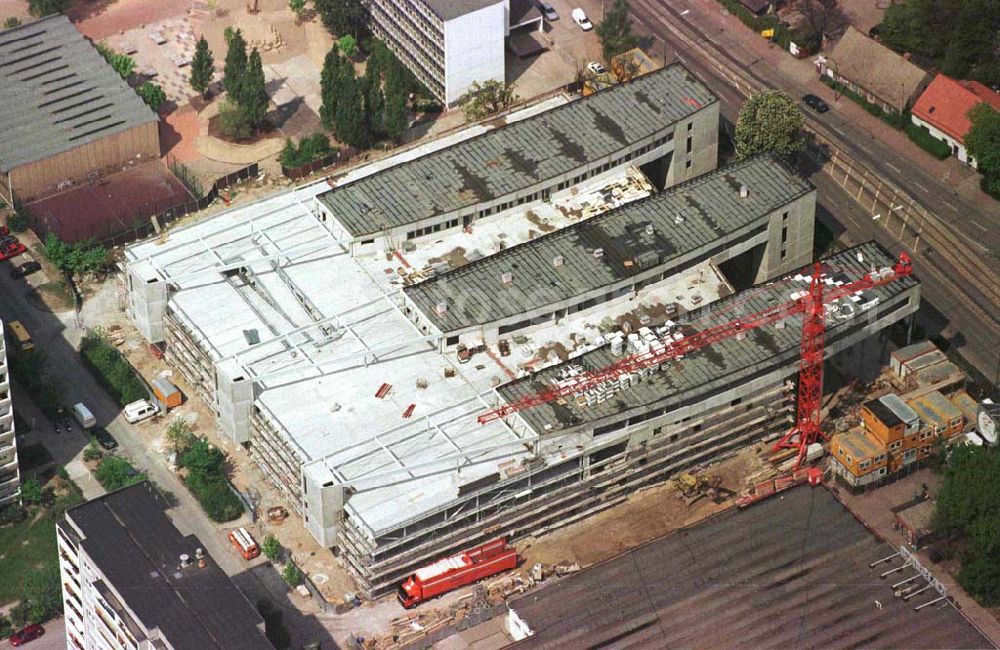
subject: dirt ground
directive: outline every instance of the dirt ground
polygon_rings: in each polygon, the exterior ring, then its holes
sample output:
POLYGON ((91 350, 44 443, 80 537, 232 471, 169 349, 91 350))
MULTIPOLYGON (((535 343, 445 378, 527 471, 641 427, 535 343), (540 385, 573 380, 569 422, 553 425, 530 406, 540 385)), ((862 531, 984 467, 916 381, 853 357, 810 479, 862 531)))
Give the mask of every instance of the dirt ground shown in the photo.
MULTIPOLYGON (((528 567, 535 563, 552 564, 566 564, 577 563, 585 567, 611 558, 663 535, 695 523, 716 513, 734 506, 734 497, 717 505, 705 497, 688 507, 670 482, 637 492, 625 502, 588 518, 537 538, 522 542, 519 547, 528 567)), ((755 447, 744 450, 734 456, 705 468, 704 474, 722 476, 723 486, 741 494, 747 486, 746 479, 765 469, 755 447)))

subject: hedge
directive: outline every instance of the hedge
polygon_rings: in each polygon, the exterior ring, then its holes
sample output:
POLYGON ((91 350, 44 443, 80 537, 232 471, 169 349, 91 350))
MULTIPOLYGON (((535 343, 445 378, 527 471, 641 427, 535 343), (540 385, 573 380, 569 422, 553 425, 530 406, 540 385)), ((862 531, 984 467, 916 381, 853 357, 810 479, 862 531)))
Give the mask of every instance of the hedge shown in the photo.
POLYGON ((293 143, 291 139, 287 137, 280 161, 284 167, 291 169, 303 166, 330 155, 336 151, 332 148, 326 135, 322 133, 316 133, 302 139, 297 146, 293 143))
POLYGON ((926 127, 920 126, 911 122, 906 125, 904 129, 909 139, 931 154, 939 160, 943 160, 947 158, 951 155, 951 148, 948 144, 932 135, 926 127))
POLYGON ((192 473, 185 479, 185 483, 197 499, 208 516, 214 521, 220 523, 231 521, 241 516, 243 512, 243 505, 239 498, 233 493, 224 476, 210 475, 199 473, 192 473))
POLYGON ((887 111, 869 101, 845 85, 833 79, 826 75, 821 75, 821 81, 841 94, 847 97, 864 108, 867 112, 881 119, 891 126, 897 129, 901 129, 911 122, 908 114, 901 114, 896 111, 887 111))
POLYGON ((80 352, 83 362, 96 376, 99 381, 112 395, 121 406, 149 397, 144 383, 136 376, 134 369, 115 347, 108 342, 100 330, 89 330, 80 342, 80 352))

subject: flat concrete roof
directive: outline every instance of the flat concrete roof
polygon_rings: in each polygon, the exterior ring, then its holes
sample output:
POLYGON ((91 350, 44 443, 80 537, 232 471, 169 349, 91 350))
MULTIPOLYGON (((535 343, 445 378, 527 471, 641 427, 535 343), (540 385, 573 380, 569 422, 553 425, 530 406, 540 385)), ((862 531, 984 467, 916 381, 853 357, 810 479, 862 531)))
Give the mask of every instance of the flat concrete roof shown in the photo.
POLYGON ((444 21, 448 21, 485 8, 491 6, 502 3, 505 0, 422 0, 431 10, 436 15, 444 21))
POLYGON ((878 577, 886 569, 904 564, 900 558, 871 570, 869 564, 896 551, 876 538, 824 488, 799 487, 742 510, 733 509, 510 601, 510 606, 535 634, 514 646, 518 648, 643 647, 668 648, 985 648, 994 645, 947 600, 914 612, 913 607, 938 597, 932 589, 907 602, 893 596, 891 583, 916 574, 911 570, 898 571, 891 582, 878 577))
MULTIPOLYGON (((667 364, 666 368, 615 394, 604 402, 582 407, 572 399, 543 404, 521 411, 519 415, 535 430, 556 432, 612 417, 627 418, 630 412, 649 411, 652 404, 661 404, 668 411, 718 390, 745 382, 764 369, 793 362, 798 358, 801 333, 801 318, 786 318, 784 327, 770 326, 748 332, 742 340, 730 338, 667 364)), ((733 306, 739 305, 750 313, 790 300, 790 295, 808 289, 808 277, 798 274, 721 300, 676 319, 683 332, 687 328, 698 328, 731 320, 733 306)), ((612 354, 610 346, 606 345, 571 361, 549 368, 530 377, 507 383, 496 389, 504 402, 512 402, 548 387, 571 363, 587 371, 608 366, 621 358, 612 354)), ((891 266, 896 260, 877 244, 870 242, 837 254, 824 260, 828 270, 845 274, 852 280, 863 276, 872 267, 891 266), (864 261, 857 261, 859 252, 864 261)), ((839 302, 842 313, 860 314, 863 305, 897 296, 916 285, 917 281, 910 276, 839 302)), ((851 325, 860 323, 856 320, 829 318, 827 325, 827 341, 834 340, 851 325)))
POLYGON ((0 33, 0 126, 0 170, 7 172, 22 165, 41 160, 145 123, 158 121, 158 117, 109 65, 96 49, 64 15, 54 15, 0 33))
POLYGON ((372 236, 386 229, 408 226, 440 215, 517 192, 617 152, 631 144, 688 117, 719 100, 680 64, 673 65, 483 134, 443 150, 385 170, 322 194, 319 200, 352 237, 372 236))
POLYGON ((678 258, 702 250, 706 256, 716 253, 716 244, 813 190, 812 185, 770 157, 758 157, 704 175, 654 195, 544 235, 404 289, 405 293, 433 324, 443 332, 462 330, 514 317, 586 294, 658 267, 669 268, 678 258), (750 189, 748 198, 740 198, 740 188, 744 185, 750 189), (506 272, 512 274, 509 284, 500 282, 506 272), (448 307, 442 315, 435 308, 442 303, 448 307))

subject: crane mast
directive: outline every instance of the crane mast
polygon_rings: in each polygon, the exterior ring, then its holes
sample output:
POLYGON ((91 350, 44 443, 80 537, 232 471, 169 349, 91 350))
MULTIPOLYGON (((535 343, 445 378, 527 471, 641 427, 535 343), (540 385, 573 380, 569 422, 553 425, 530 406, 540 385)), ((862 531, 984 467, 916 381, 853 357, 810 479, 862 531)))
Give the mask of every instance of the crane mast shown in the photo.
POLYGON ((854 282, 828 287, 824 281, 821 262, 813 264, 809 290, 805 295, 734 320, 702 329, 678 340, 653 346, 646 352, 628 356, 610 365, 580 374, 567 381, 543 389, 485 412, 478 417, 479 424, 484 424, 545 403, 574 395, 626 374, 653 367, 733 337, 797 315, 802 315, 796 424, 775 446, 774 450, 798 448, 797 467, 802 463, 809 445, 826 437, 821 430, 821 414, 826 323, 825 318, 825 305, 858 292, 888 283, 912 274, 911 258, 903 251, 894 267, 869 272, 854 282))

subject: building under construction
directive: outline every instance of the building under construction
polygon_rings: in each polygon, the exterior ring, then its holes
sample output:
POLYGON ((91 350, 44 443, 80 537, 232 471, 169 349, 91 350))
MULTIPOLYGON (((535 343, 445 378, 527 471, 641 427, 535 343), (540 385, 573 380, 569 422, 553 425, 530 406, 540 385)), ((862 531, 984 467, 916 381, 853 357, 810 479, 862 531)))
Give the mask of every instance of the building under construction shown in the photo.
MULTIPOLYGON (((461 135, 340 176, 333 190, 325 181, 240 207, 126 250, 129 310, 148 340, 165 344, 167 359, 216 410, 220 431, 246 446, 262 471, 287 497, 317 541, 340 550, 342 560, 370 596, 386 594, 418 565, 501 534, 537 534, 615 504, 640 487, 787 430, 794 419, 794 376, 798 366, 800 320, 797 316, 589 391, 481 423, 483 412, 627 355, 677 339, 706 325, 795 299, 810 283, 798 270, 811 261, 815 189, 777 162, 762 156, 714 172, 717 101, 681 67, 675 66, 549 110, 510 115, 506 125, 461 135), (759 284, 756 289, 737 293, 726 269, 759 284)), ((917 281, 906 278, 830 304, 826 354, 833 354, 916 311, 919 295, 917 281)), ((891 255, 870 243, 826 260, 828 282, 843 283, 892 264, 891 255)))

